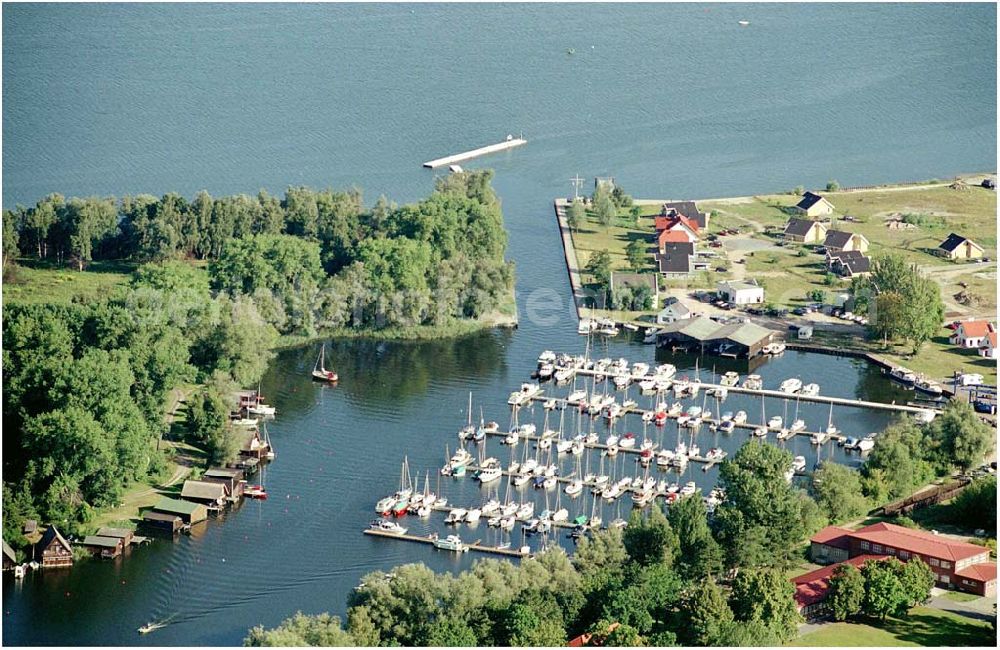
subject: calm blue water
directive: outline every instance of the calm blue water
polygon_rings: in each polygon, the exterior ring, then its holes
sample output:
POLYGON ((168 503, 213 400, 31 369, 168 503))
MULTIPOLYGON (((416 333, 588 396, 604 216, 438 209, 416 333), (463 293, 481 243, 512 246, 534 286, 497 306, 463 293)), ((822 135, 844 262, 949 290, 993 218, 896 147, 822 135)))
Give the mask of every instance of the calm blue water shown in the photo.
MULTIPOLYGON (((35 573, 20 585, 4 576, 3 632, 6 644, 236 644, 254 624, 274 625, 297 610, 343 612, 346 593, 365 572, 420 560, 439 570, 466 568, 475 557, 453 558, 416 545, 362 537, 374 500, 395 488, 404 453, 415 475, 435 474, 464 419, 469 390, 487 418, 507 424, 506 394, 526 378, 542 348, 583 352, 567 300, 569 290, 550 200, 571 191, 570 176, 612 175, 636 196, 710 197, 820 185, 833 177, 846 185, 926 178, 996 167, 996 9, 992 6, 673 5, 669 6, 33 6, 3 7, 3 206, 32 202, 52 190, 68 195, 182 192, 282 192, 288 184, 341 187, 358 183, 372 200, 382 192, 400 202, 426 195, 434 178, 420 163, 523 131, 528 146, 466 165, 494 167, 517 266, 521 327, 513 332, 489 332, 454 341, 413 344, 335 342, 329 352, 344 381, 334 390, 307 381, 319 346, 282 352, 262 384, 280 414, 270 429, 279 457, 264 477, 272 499, 251 503, 175 543, 155 543, 116 563, 81 563, 68 573, 35 573), (526 318, 547 294, 557 300, 551 321, 526 318), (148 620, 168 618, 172 624, 145 638, 134 631, 148 620)), ((906 400, 873 371, 848 359, 788 354, 757 369, 771 386, 790 374, 821 383, 826 394, 906 400)), ((689 372, 694 359, 665 357, 621 338, 597 354, 672 362, 689 372)), ((884 426, 885 417, 844 409, 833 416, 840 429, 860 435, 884 426)), ((440 488, 454 503, 471 504, 483 498, 474 482, 448 480, 440 488)), ((856 463, 833 445, 818 449, 797 439, 788 445, 795 454, 856 463)), ((735 451, 747 433, 726 438, 705 432, 697 442, 735 451)), ((692 465, 683 478, 709 487, 717 475, 692 465)), ((760 404, 734 397, 723 408, 759 414, 760 404)), ((821 407, 802 407, 807 423, 824 424, 827 414, 821 407)), ((442 529, 439 517, 430 523, 408 520, 413 530, 442 529)), ((678 432, 669 426, 655 436, 672 447, 678 432)), ((484 523, 462 537, 491 539, 484 523)), ((520 418, 544 424, 540 407, 520 418)), ((767 415, 783 413, 781 404, 767 404, 767 415)), ((573 514, 589 506, 563 501, 573 514)), ((618 425, 641 434, 641 422, 618 425)), ((494 441, 488 453, 507 459, 494 441)))

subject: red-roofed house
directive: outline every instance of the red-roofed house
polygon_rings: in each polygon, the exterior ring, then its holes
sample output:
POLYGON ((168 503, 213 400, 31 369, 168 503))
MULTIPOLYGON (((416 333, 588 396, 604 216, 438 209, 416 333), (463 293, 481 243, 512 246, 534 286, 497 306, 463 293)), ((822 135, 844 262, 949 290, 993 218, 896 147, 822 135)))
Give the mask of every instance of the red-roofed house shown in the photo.
POLYGON ((991 331, 980 346, 979 351, 980 356, 990 359, 998 359, 997 346, 997 331, 991 331))
POLYGON ((928 564, 935 575, 937 585, 946 588, 953 588, 987 596, 995 594, 996 578, 996 564, 989 562, 989 551, 983 547, 916 530, 882 522, 853 531, 834 526, 826 527, 811 539, 813 560, 819 562, 837 561, 846 545, 849 558, 870 554, 892 556, 905 561, 917 556, 928 564), (991 575, 985 579, 974 577, 991 575))
POLYGON ((658 249, 660 253, 664 252, 665 245, 669 243, 689 243, 693 240, 689 239, 688 233, 678 229, 679 230, 664 230, 660 231, 657 237, 658 249))
POLYGON ((847 535, 854 531, 850 529, 837 526, 828 526, 817 533, 811 539, 811 556, 815 562, 824 564, 840 562, 848 559, 850 549, 847 535))
POLYGON ((951 343, 966 348, 979 348, 990 333, 996 330, 991 322, 983 320, 968 320, 960 322, 950 340, 951 343))
POLYGON ((868 555, 862 555, 791 578, 795 588, 795 593, 794 597, 798 612, 807 618, 812 618, 826 611, 825 601, 829 587, 829 580, 837 567, 847 563, 858 568, 868 560, 883 560, 886 556, 868 555))
POLYGON ((665 231, 680 230, 686 233, 689 237, 687 241, 693 242, 698 240, 700 230, 697 223, 682 215, 676 215, 671 217, 657 216, 655 219, 655 230, 659 233, 665 231))

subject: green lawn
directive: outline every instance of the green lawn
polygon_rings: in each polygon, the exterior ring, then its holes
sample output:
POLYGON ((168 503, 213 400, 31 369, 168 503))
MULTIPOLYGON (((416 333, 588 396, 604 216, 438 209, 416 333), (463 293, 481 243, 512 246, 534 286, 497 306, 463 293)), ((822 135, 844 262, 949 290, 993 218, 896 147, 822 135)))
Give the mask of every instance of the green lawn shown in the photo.
POLYGON ((787 645, 808 647, 913 646, 996 646, 996 634, 987 622, 973 619, 942 611, 918 606, 902 619, 890 618, 883 622, 875 621, 868 623, 832 623, 824 625, 821 629, 798 638, 787 645))
MULTIPOLYGON (((835 206, 836 228, 863 234, 871 243, 870 253, 888 250, 900 253, 915 263, 923 265, 944 265, 952 263, 930 254, 951 231, 970 236, 985 249, 986 257, 996 258, 996 193, 979 187, 957 190, 944 183, 930 188, 821 193, 835 206), (912 229, 889 230, 886 226, 886 219, 905 214, 927 215, 929 224, 912 229), (845 214, 857 219, 851 222, 842 220, 845 214)), ((789 208, 798 202, 799 197, 789 194, 756 196, 749 200, 739 202, 727 200, 697 202, 701 210, 714 210, 713 222, 723 227, 731 225, 745 225, 748 219, 765 228, 783 229, 791 213, 789 208)))
POLYGON ((5 278, 3 284, 3 302, 41 303, 45 302, 68 303, 77 297, 88 299, 106 296, 114 287, 127 283, 136 266, 120 262, 96 262, 89 265, 85 271, 78 271, 71 267, 49 264, 27 259, 20 259, 10 278, 5 278))

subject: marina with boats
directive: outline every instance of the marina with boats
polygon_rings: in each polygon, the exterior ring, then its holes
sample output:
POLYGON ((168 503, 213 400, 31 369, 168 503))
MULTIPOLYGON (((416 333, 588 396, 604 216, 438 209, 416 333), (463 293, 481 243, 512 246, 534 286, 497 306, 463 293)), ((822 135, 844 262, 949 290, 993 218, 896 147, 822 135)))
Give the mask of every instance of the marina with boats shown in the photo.
POLYGON ((936 413, 932 407, 888 403, 824 395, 819 384, 788 376, 771 389, 760 375, 726 371, 703 382, 697 360, 693 373, 680 374, 672 364, 607 358, 590 359, 589 353, 577 356, 544 351, 537 357, 537 369, 507 398, 508 426, 486 420, 483 406, 475 423, 472 394, 467 400, 465 425, 458 428, 457 440, 445 437, 444 463, 437 469, 425 469, 423 479, 410 477, 409 462, 404 457, 398 490, 375 503, 375 511, 384 518, 374 521, 365 532, 379 537, 407 539, 462 551, 469 550, 526 556, 534 552, 527 539, 539 535, 541 547, 567 539, 574 540, 601 526, 626 526, 629 511, 658 503, 666 507, 682 496, 700 494, 710 513, 724 498, 723 490, 683 478, 690 467, 698 467, 707 475, 729 456, 727 441, 738 432, 746 433, 744 441, 756 439, 784 446, 800 436, 815 450, 815 461, 796 453, 785 477, 790 481, 808 475, 823 462, 824 447, 829 459, 834 453, 864 455, 873 448, 876 434, 841 430, 835 422, 835 409, 867 409, 930 422, 936 413), (414 514, 419 522, 439 518, 439 525, 477 528, 484 521, 494 543, 465 544, 459 533, 449 535, 444 543, 436 532, 415 536, 398 521, 414 514), (452 503, 445 495, 452 481, 464 479, 479 483, 479 497, 452 503), (759 420, 751 409, 728 409, 725 401, 739 397, 759 403, 759 420), (827 408, 824 420, 807 425, 803 403, 827 408), (520 533, 522 542, 514 549, 513 537, 520 533))

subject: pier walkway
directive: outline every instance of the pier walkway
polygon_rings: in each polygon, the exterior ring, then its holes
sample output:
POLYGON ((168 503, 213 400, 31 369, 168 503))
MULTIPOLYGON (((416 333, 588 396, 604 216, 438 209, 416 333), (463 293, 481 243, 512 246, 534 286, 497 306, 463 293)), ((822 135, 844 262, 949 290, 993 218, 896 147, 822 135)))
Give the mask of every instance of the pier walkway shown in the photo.
MULTIPOLYGON (((530 553, 523 553, 518 549, 493 547, 480 544, 481 540, 471 543, 464 544, 468 550, 505 556, 523 558, 530 557, 530 553)), ((373 529, 364 529, 364 534, 380 537, 398 539, 414 542, 433 545, 436 538, 432 536, 421 536, 415 535, 394 533, 373 529)), ((440 549, 449 552, 456 552, 445 549, 440 549)))
MULTIPOLYGON (((726 391, 764 397, 773 397, 783 399, 798 399, 802 401, 878 410, 885 410, 905 413, 920 414, 935 410, 934 408, 876 402, 857 399, 843 398, 821 395, 804 395, 797 393, 786 393, 778 390, 758 389, 749 389, 739 386, 728 387, 718 384, 693 380, 682 380, 691 385, 696 386, 700 389, 725 389, 726 391)), ((610 370, 599 370, 579 368, 575 368, 573 373, 585 376, 598 377, 606 379, 615 377, 617 373, 610 370)), ((631 382, 636 383, 649 377, 643 376, 629 375, 631 382)))
POLYGON ((423 167, 432 169, 452 164, 477 157, 507 150, 526 144, 527 140, 520 138, 512 138, 502 142, 453 155, 433 160, 423 163, 423 167))

